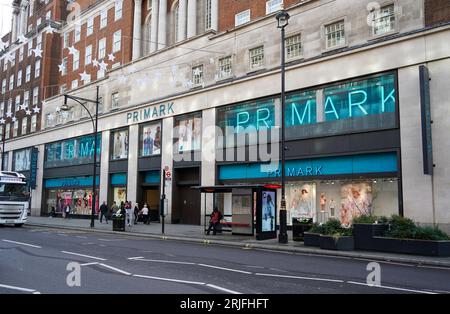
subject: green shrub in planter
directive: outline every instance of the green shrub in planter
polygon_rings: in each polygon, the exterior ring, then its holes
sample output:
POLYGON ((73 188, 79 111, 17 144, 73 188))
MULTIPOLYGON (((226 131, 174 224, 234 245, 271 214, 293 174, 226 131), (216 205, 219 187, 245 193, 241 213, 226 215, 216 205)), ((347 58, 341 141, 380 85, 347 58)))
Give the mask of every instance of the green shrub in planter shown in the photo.
POLYGON ((388 237, 404 239, 436 240, 450 240, 450 238, 447 234, 436 227, 421 227, 417 226, 413 220, 396 215, 393 215, 389 221, 389 228, 383 236, 388 237))
POLYGON ((384 224, 388 223, 388 218, 384 216, 380 216, 364 215, 360 215, 362 216, 354 217, 352 223, 355 224, 384 224))

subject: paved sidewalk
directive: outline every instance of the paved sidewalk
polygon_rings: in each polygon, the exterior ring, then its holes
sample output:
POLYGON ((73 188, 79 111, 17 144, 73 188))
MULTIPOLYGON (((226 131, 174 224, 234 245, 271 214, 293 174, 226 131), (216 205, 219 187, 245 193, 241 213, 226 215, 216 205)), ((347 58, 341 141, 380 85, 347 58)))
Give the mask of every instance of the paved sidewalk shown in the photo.
POLYGON ((199 226, 172 224, 165 224, 165 234, 162 236, 160 223, 152 223, 148 226, 141 223, 127 227, 125 232, 116 232, 112 231, 112 220, 107 225, 105 222, 101 223, 96 219, 94 228, 90 228, 90 220, 86 219, 69 219, 42 217, 33 217, 28 217, 28 221, 27 225, 32 226, 70 229, 108 233, 113 233, 143 237, 157 238, 167 240, 171 240, 231 246, 243 248, 263 249, 284 252, 335 256, 380 261, 385 261, 405 263, 420 265, 428 265, 446 267, 450 267, 450 257, 433 257, 408 255, 377 252, 355 251, 338 251, 324 250, 317 248, 305 247, 302 242, 292 241, 292 233, 288 232, 290 240, 288 244, 280 244, 277 239, 258 241, 254 237, 233 235, 229 232, 225 232, 214 236, 204 234, 204 226, 199 226))

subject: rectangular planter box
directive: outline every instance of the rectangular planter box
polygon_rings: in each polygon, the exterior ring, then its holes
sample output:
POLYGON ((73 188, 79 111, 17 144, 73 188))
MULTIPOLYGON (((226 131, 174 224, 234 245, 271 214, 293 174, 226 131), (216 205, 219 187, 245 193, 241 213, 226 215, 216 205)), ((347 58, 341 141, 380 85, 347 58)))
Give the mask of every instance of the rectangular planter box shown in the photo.
POLYGON ((310 221, 306 222, 300 222, 296 219, 294 218, 293 217, 292 222, 293 241, 303 241, 304 239, 304 233, 310 229, 312 228, 312 224, 313 222, 311 218, 310 221))
POLYGON ((319 233, 315 233, 305 232, 304 235, 304 245, 307 246, 320 247, 320 235, 319 233))
POLYGON ((375 246, 373 239, 373 237, 382 236, 384 232, 388 229, 388 224, 354 224, 353 227, 354 242, 356 250, 374 250, 375 246))
POLYGON ((337 237, 321 235, 320 238, 320 248, 323 249, 333 250, 346 251, 350 251, 354 249, 354 238, 352 237, 347 236, 341 237, 337 237))
POLYGON ((377 251, 395 253, 419 255, 429 256, 450 257, 450 240, 442 241, 425 240, 407 239, 403 239, 383 237, 373 237, 374 250, 377 251))

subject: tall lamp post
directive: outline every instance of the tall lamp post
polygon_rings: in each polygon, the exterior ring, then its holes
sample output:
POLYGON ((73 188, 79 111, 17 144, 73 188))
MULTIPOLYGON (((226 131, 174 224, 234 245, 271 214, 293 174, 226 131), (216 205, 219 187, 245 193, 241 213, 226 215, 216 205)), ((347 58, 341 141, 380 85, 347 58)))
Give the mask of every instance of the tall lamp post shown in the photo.
POLYGON ((280 215, 280 220, 279 243, 288 243, 287 226, 286 197, 285 196, 285 154, 286 150, 285 141, 285 28, 288 24, 289 19, 289 15, 283 8, 276 16, 278 27, 281 31, 281 183, 282 189, 280 215))
POLYGON ((93 126, 94 134, 94 152, 93 173, 93 187, 92 185, 93 192, 92 205, 91 218, 91 222, 90 227, 94 229, 94 220, 96 201, 96 184, 97 168, 96 170, 97 164, 97 150, 98 142, 97 138, 98 128, 98 120, 99 98, 99 85, 97 88, 96 101, 84 98, 73 96, 64 93, 64 104, 61 108, 62 111, 68 111, 72 109, 67 104, 67 100, 71 99, 75 101, 81 105, 88 113, 92 122, 93 126), (89 103, 87 102, 94 103, 96 106, 95 119, 87 108, 84 103, 89 103))
POLYGON ((1 171, 4 171, 5 152, 5 140, 6 126, 6 122, 4 122, 2 126, 2 149, 1 166, 1 171))

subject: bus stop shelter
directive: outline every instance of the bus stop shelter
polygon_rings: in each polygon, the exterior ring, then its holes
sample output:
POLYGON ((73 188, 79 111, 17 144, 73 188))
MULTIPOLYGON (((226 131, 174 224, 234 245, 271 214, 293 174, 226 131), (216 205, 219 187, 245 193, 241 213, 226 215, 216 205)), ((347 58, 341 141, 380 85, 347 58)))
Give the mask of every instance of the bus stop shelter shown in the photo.
POLYGON ((254 184, 250 185, 242 184, 230 185, 198 186, 191 188, 198 189, 204 196, 205 228, 208 228, 210 214, 215 206, 223 213, 224 217, 220 224, 222 231, 238 235, 256 236, 257 240, 273 239, 277 237, 276 233, 277 219, 277 190, 282 186, 271 184, 254 184), (213 194, 213 208, 206 208, 206 194, 213 194))

